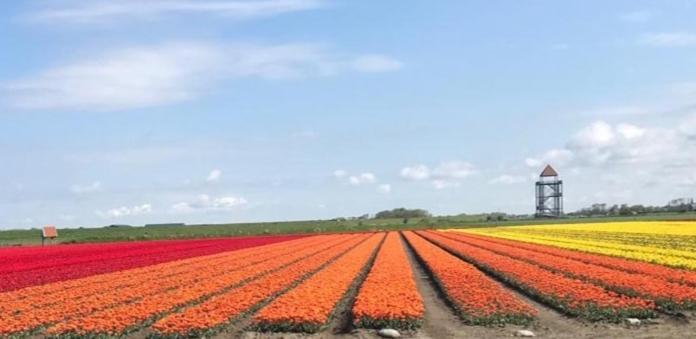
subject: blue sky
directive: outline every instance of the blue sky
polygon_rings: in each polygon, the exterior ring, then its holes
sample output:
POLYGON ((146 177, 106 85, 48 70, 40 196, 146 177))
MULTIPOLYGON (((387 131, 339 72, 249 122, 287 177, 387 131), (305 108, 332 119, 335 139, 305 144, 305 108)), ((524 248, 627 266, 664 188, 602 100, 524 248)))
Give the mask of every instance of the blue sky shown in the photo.
POLYGON ((566 183, 566 210, 574 210, 596 202, 662 204, 673 198, 696 196, 696 100, 696 4, 684 1, 524 1, 445 1, 235 0, 126 1, 43 1, 2 3, 0 24, 0 228, 24 228, 50 224, 66 227, 179 221, 193 223, 311 219, 360 215, 398 206, 425 208, 439 215, 496 211, 532 213, 534 178, 547 162, 556 166, 566 183))

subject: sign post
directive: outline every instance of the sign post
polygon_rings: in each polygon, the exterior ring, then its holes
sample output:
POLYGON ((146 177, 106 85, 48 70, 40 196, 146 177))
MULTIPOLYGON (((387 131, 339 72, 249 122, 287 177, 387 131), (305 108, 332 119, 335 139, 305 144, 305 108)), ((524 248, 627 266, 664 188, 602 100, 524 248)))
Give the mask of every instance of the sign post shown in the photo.
POLYGON ((53 226, 44 226, 42 232, 42 246, 44 246, 46 238, 47 239, 54 239, 58 236, 56 228, 53 226))

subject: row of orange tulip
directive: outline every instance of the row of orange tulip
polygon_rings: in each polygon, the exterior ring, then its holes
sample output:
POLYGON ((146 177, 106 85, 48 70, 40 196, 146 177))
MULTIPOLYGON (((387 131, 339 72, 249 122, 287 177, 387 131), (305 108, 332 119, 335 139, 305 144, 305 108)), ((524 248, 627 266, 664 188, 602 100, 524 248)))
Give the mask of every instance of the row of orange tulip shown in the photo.
POLYGON ((325 243, 307 247, 295 248, 293 252, 286 249, 278 249, 275 256, 258 263, 227 271, 224 267, 211 267, 206 270, 191 274, 193 279, 184 282, 180 280, 165 282, 170 286, 154 294, 147 295, 133 302, 119 304, 114 307, 109 307, 82 317, 76 317, 59 323, 47 329, 47 333, 52 335, 65 334, 99 334, 118 335, 137 328, 144 322, 160 314, 170 312, 189 303, 198 301, 215 294, 262 277, 298 260, 345 240, 345 236, 334 236, 334 239, 325 239, 325 243))
POLYGON ((291 287, 304 277, 313 273, 329 262, 337 258, 367 239, 368 235, 361 235, 305 258, 271 274, 220 295, 215 296, 200 304, 186 309, 179 313, 173 313, 159 320, 152 326, 156 335, 164 337, 171 336, 199 337, 205 334, 209 335, 217 328, 223 326, 258 305, 274 297, 291 287))
POLYGON ((442 247, 475 264, 501 279, 564 313, 575 316, 579 316, 592 321, 604 319, 614 321, 618 321, 626 317, 636 317, 641 318, 653 316, 655 304, 649 300, 621 295, 585 281, 569 277, 561 273, 548 270, 520 259, 502 255, 480 247, 474 246, 442 236, 440 232, 428 232, 418 231, 419 234, 442 247))
POLYGON ((638 273, 631 273, 598 265, 586 263, 578 260, 566 258, 504 244, 488 241, 484 239, 471 237, 462 233, 448 233, 442 232, 441 235, 471 245, 483 248, 499 254, 523 260, 549 270, 562 273, 568 276, 585 280, 618 292, 629 295, 637 295, 653 301, 658 305, 666 309, 686 309, 696 307, 696 288, 687 285, 671 282, 665 279, 638 273))
POLYGON ((276 244, 207 256, 166 263, 143 268, 78 279, 80 281, 67 281, 45 285, 40 288, 49 296, 44 296, 31 291, 39 287, 31 287, 24 289, 0 294, 0 306, 2 317, 0 324, 0 335, 29 332, 39 327, 59 323, 65 323, 71 319, 78 319, 95 312, 125 304, 131 304, 136 301, 168 291, 179 286, 191 285, 203 277, 209 279, 247 267, 252 267, 280 256, 306 248, 310 248, 327 240, 327 236, 303 238, 282 244, 276 244))
POLYGON ((424 309, 423 302, 416 285, 408 258, 402 244, 401 238, 398 232, 389 232, 375 260, 374 264, 360 289, 353 307, 354 322, 358 327, 379 328, 390 327, 411 329, 419 326, 422 321, 424 309))
POLYGON ((412 232, 405 232, 404 235, 418 257, 432 275, 434 279, 462 319, 468 324, 494 324, 513 323, 522 324, 530 322, 536 315, 537 311, 529 305, 501 287, 485 275, 475 267, 448 253, 444 250, 412 232))
POLYGON ((374 235, 351 251, 334 262, 293 289, 279 297, 258 312, 253 318, 253 326, 262 330, 302 332, 316 332, 327 324, 338 303, 345 294, 364 268, 384 238, 384 233, 374 235))

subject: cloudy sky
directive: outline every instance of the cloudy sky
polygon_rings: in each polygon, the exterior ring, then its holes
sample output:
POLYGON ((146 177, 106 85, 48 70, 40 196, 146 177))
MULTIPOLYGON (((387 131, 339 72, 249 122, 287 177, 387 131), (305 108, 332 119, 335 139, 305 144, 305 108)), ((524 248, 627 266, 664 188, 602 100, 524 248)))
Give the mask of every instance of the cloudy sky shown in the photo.
POLYGON ((686 1, 436 1, 246 0, 60 1, 2 2, 0 17, 0 228, 22 228, 53 224, 63 227, 96 226, 115 223, 268 221, 352 216, 400 206, 425 208, 439 215, 491 211, 533 212, 533 181, 546 163, 554 164, 566 182, 566 210, 574 210, 596 202, 662 204, 675 197, 696 197, 696 3, 686 1))

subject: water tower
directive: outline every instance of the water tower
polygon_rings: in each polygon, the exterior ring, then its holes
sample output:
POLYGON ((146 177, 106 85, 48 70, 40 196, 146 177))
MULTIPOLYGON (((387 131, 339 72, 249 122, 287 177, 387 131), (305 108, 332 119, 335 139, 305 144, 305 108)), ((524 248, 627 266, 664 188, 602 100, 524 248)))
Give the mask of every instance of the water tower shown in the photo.
POLYGON ((539 179, 536 183, 536 217, 560 217, 563 212, 563 182, 559 179, 558 174, 555 169, 548 164, 541 173, 539 179))

